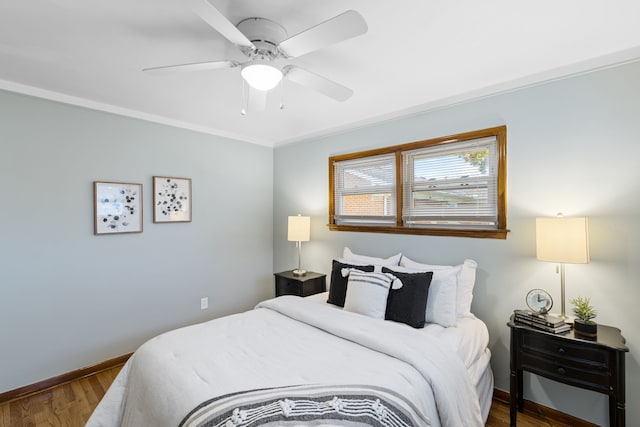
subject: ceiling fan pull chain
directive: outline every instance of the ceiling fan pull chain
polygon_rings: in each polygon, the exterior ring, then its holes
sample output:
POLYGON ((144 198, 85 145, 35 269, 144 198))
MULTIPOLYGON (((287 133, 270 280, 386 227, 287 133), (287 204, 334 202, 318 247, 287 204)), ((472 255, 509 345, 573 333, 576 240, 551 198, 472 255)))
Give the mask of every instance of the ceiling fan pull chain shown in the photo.
POLYGON ((240 111, 241 115, 245 116, 247 115, 248 103, 248 95, 249 93, 246 87, 246 81, 242 78, 241 77, 242 85, 242 106, 240 111))
POLYGON ((283 84, 284 86, 283 78, 279 83, 280 101, 279 107, 281 111, 282 110, 285 108, 284 99, 284 89, 283 84))

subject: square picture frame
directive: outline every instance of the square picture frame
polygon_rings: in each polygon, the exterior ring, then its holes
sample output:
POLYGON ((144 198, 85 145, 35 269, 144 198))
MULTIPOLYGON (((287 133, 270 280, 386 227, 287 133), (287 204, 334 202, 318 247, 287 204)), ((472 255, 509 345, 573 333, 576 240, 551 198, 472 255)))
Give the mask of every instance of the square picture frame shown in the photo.
POLYGON ((189 178, 184 178, 161 176, 153 176, 153 223, 192 222, 192 180, 189 178))
POLYGON ((118 182, 98 181, 93 181, 94 193, 94 235, 133 233, 141 233, 143 229, 143 184, 118 182))

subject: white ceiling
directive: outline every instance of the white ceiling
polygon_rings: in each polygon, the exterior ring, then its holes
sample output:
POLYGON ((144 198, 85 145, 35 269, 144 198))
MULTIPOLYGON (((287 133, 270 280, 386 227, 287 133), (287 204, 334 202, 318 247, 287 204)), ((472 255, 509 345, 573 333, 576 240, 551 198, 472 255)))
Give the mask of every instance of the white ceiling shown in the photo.
POLYGON ((275 145, 327 134, 414 112, 426 110, 572 74, 640 58, 640 0, 484 0, 209 0, 235 24, 246 17, 264 17, 278 22, 292 35, 352 8, 366 19, 369 29, 366 34, 282 63, 292 63, 354 89, 354 96, 341 103, 291 82, 284 83, 284 110, 279 110, 280 95, 270 96, 267 110, 241 116, 242 88, 239 68, 155 77, 142 72, 142 68, 193 62, 244 58, 237 49, 179 0, 0 0, 0 89, 15 91, 266 145, 275 145))

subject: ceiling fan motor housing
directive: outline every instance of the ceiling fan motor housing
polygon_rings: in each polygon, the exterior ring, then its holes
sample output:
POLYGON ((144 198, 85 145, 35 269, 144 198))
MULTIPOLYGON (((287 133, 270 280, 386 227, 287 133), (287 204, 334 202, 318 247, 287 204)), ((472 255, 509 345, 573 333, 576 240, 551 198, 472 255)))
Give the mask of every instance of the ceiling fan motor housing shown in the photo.
POLYGON ((277 47, 279 43, 287 38, 287 32, 282 26, 275 22, 264 18, 254 17, 245 19, 238 23, 236 27, 254 44, 256 50, 249 52, 244 52, 252 59, 257 58, 265 60, 273 60, 279 56, 279 52, 277 47))

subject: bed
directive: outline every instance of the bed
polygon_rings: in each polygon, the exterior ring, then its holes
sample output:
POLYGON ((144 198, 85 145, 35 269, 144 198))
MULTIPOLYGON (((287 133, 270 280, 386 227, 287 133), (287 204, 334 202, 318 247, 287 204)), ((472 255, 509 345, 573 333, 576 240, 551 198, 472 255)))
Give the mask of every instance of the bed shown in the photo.
MULTIPOLYGON (((252 310, 164 333, 143 344, 127 362, 88 421, 87 426, 182 426, 189 427, 220 426, 336 425, 363 426, 483 426, 491 404, 493 378, 489 363, 488 332, 485 324, 470 313, 455 318, 455 326, 444 326, 434 321, 423 305, 423 327, 410 326, 405 322, 391 321, 354 310, 355 274, 363 275, 364 264, 351 258, 333 262, 330 292, 307 297, 283 296, 261 302, 252 310), (348 276, 344 307, 330 302, 340 290, 339 276, 348 276)), ((393 288, 408 290, 411 282, 406 275, 426 268, 414 266, 409 270, 393 260, 391 270, 367 272, 367 278, 376 273, 390 278, 387 294, 391 296, 393 288)), ((447 284, 445 271, 429 266, 433 278, 428 296, 438 302, 437 285, 447 284)), ((461 279, 462 266, 449 266, 457 269, 456 278, 461 279)), ((448 285, 458 292, 456 280, 448 285)), ((375 299, 368 293, 367 301, 375 299)))

